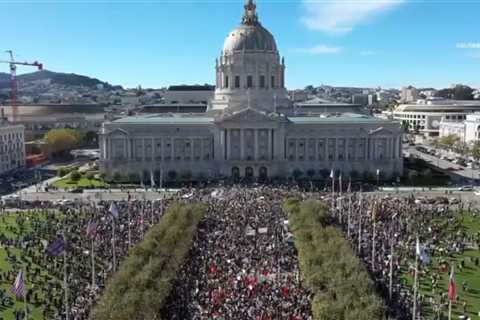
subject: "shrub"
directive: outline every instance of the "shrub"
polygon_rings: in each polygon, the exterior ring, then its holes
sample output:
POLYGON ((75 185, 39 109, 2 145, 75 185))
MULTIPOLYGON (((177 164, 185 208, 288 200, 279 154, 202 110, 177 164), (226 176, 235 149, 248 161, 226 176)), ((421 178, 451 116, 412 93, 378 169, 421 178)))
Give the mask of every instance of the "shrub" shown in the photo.
POLYGON ((89 172, 86 174, 86 178, 90 180, 94 179, 95 178, 95 174, 93 172, 89 172))
POLYGON ((178 204, 170 207, 160 223, 152 227, 146 235, 144 240, 135 246, 121 265, 119 270, 108 284, 103 296, 94 310, 93 319, 102 320, 113 320, 158 319, 165 302, 170 293, 172 285, 188 253, 199 222, 203 220, 206 210, 205 206, 178 204))
POLYGON ((290 226, 295 238, 295 245, 298 251, 300 269, 305 285, 314 295, 312 303, 312 310, 314 319, 323 320, 342 320, 346 319, 369 320, 383 319, 384 313, 383 301, 375 294, 373 283, 360 259, 355 256, 347 241, 339 230, 332 226, 327 207, 322 202, 310 200, 303 202, 296 199, 288 199, 284 204, 284 208, 288 213, 290 226))
POLYGON ((71 181, 72 181, 76 182, 80 180, 82 176, 77 170, 73 170, 75 171, 72 171, 70 177, 71 181))

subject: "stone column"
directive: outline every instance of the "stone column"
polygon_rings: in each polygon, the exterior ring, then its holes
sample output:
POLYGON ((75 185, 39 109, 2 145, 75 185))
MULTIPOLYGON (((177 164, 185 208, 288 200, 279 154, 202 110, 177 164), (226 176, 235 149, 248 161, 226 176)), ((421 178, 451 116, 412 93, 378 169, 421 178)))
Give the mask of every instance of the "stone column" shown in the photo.
POLYGON ((227 141, 226 145, 227 151, 227 160, 231 160, 231 148, 232 144, 231 143, 232 131, 231 129, 226 131, 227 137, 227 141))
POLYGON ((258 130, 256 129, 253 130, 254 138, 254 160, 257 161, 258 159, 258 130))
POLYGON ((151 139, 151 154, 152 162, 156 161, 155 160, 155 141, 153 137, 151 139))
POLYGON ((338 159, 338 138, 339 140, 338 135, 335 139, 335 153, 334 160, 337 161, 338 159))
POLYGON ((244 153, 244 129, 240 129, 240 159, 242 162, 245 158, 244 153))
POLYGON ((192 138, 190 138, 190 160, 193 161, 194 159, 194 139, 192 138))
POLYGON ((328 150, 329 142, 329 138, 325 138, 324 141, 324 156, 325 160, 323 161, 329 161, 329 155, 328 150))
POLYGON ((272 159, 271 148, 271 129, 267 129, 267 159, 265 160, 270 160, 272 159))

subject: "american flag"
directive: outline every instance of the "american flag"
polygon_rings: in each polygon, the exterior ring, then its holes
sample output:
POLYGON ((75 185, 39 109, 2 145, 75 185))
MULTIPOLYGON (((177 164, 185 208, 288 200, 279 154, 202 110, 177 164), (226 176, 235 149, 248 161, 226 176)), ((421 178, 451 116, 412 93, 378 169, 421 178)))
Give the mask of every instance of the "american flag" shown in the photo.
POLYGON ((52 243, 50 245, 47 249, 47 254, 51 256, 58 256, 65 250, 66 244, 64 239, 62 235, 58 236, 56 240, 52 243))
POLYGON ((86 228, 86 234, 90 239, 94 239, 96 237, 97 231, 97 223, 92 220, 90 220, 86 228))
POLYGON ((12 286, 11 290, 14 295, 18 298, 22 298, 25 297, 26 292, 25 287, 25 282, 24 275, 23 271, 20 271, 15 280, 15 281, 12 286))

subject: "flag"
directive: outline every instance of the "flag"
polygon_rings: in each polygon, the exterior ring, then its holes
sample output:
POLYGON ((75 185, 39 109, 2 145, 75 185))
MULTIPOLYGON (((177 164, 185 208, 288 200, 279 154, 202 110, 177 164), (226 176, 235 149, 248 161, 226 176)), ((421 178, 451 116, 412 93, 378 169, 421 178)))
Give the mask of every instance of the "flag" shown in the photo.
POLYGON ((93 239, 96 237, 97 231, 97 223, 92 220, 90 220, 86 228, 86 234, 89 238, 93 239))
POLYGON ((151 169, 150 173, 150 177, 151 187, 153 188, 155 187, 155 183, 153 171, 151 169))
POLYGON ((18 298, 22 298, 25 297, 26 292, 25 287, 25 282, 24 275, 23 271, 20 271, 15 280, 15 281, 12 286, 11 290, 14 295, 18 298))
POLYGON ((335 175, 334 174, 334 170, 332 169, 330 174, 330 178, 333 179, 334 179, 335 175))
POLYGON ((117 208, 115 204, 116 203, 112 201, 111 205, 110 206, 109 211, 113 217, 118 219, 119 217, 119 213, 117 208))
POLYGON ((421 246, 419 241, 417 237, 416 250, 416 254, 420 259, 421 262, 425 264, 429 264, 431 260, 431 259, 426 250, 423 246, 421 246))
POLYGON ((451 270, 449 283, 448 292, 448 297, 450 301, 455 301, 456 299, 456 285, 454 275, 454 268, 452 264, 452 268, 451 270))
POLYGON ((62 235, 59 235, 56 240, 52 243, 50 245, 47 249, 47 254, 51 256, 57 256, 61 254, 65 249, 66 244, 64 239, 62 235))

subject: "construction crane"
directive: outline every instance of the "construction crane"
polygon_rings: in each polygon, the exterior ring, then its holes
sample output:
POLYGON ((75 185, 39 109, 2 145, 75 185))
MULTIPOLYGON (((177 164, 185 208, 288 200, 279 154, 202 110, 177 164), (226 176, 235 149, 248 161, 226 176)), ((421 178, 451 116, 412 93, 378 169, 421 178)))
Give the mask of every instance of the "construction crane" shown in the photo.
POLYGON ((12 118, 12 122, 16 123, 18 115, 17 96, 17 80, 16 73, 17 65, 28 66, 34 66, 38 68, 38 70, 43 70, 43 64, 36 61, 32 63, 26 62, 15 61, 13 51, 11 50, 4 51, 10 55, 10 60, 0 60, 0 63, 5 63, 9 64, 10 68, 11 82, 11 96, 12 118))

